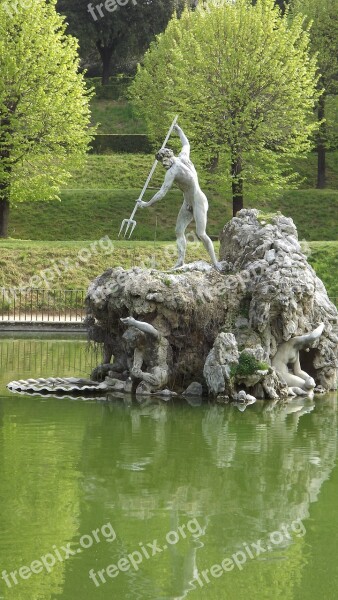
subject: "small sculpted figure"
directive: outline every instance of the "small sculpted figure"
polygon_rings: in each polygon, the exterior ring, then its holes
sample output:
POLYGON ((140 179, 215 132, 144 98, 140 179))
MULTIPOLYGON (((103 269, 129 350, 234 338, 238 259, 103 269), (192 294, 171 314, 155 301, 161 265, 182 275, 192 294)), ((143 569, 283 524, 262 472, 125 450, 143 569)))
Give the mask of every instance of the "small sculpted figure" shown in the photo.
POLYGON ((121 318, 121 320, 129 328, 135 328, 138 330, 137 335, 130 334, 130 329, 123 336, 128 344, 134 348, 133 361, 130 371, 132 378, 141 380, 148 384, 148 388, 149 392, 160 390, 167 384, 169 375, 168 354, 169 356, 169 341, 154 327, 148 323, 136 320, 133 317, 121 318), (147 371, 142 370, 143 365, 147 367, 147 371))
POLYGON ((185 234, 186 229, 190 223, 194 220, 196 225, 196 233, 198 237, 202 242, 209 254, 213 265, 218 270, 220 270, 220 266, 217 260, 212 242, 206 232, 208 205, 208 201, 206 196, 200 187, 197 173, 193 164, 190 159, 190 143, 181 128, 175 124, 175 129, 179 136, 182 144, 182 149, 179 155, 175 157, 173 151, 167 148, 161 149, 156 157, 162 164, 167 171, 162 187, 153 197, 149 202, 139 201, 140 207, 149 207, 164 197, 174 184, 183 192, 184 200, 177 219, 176 228, 176 233, 178 252, 178 260, 174 268, 181 268, 184 264, 187 244, 185 234))
POLYGON ((302 336, 297 336, 281 344, 272 360, 272 365, 282 380, 284 380, 294 394, 299 395, 302 393, 298 391, 308 392, 314 389, 316 385, 315 381, 311 376, 301 369, 299 354, 300 350, 309 348, 322 334, 324 329, 324 325, 322 322, 315 330, 302 336))

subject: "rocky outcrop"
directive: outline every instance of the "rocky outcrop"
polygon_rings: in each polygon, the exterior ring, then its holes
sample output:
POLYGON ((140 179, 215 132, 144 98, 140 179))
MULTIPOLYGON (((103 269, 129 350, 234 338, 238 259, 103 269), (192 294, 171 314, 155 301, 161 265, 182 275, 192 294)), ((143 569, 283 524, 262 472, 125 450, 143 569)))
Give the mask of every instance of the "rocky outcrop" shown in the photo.
POLYGON ((337 351, 338 339, 337 335, 338 315, 336 307, 330 302, 324 285, 308 262, 301 249, 296 228, 292 220, 281 215, 275 215, 268 221, 255 210, 243 210, 224 227, 221 236, 220 260, 227 260, 232 270, 242 279, 245 290, 246 322, 237 322, 234 333, 240 344, 247 345, 252 338, 252 332, 258 334, 266 357, 271 360, 280 345, 291 338, 311 331, 323 321, 325 331, 317 344, 308 352, 301 353, 301 365, 324 389, 335 389, 337 385, 337 351))
MULTIPOLYGON (((127 379, 133 367, 134 356, 132 340, 137 337, 136 332, 128 335, 120 319, 130 315, 153 326, 169 343, 170 355, 167 361, 170 369, 167 387, 180 393, 193 382, 201 384, 205 393, 237 399, 240 390, 259 398, 273 398, 286 396, 287 387, 276 375, 271 362, 281 344, 291 338, 311 331, 324 322, 324 333, 309 352, 300 353, 302 367, 323 389, 334 389, 336 385, 338 339, 337 334, 338 312, 328 298, 324 285, 318 278, 302 252, 293 221, 281 215, 272 216, 268 221, 255 210, 243 210, 224 227, 221 236, 220 259, 223 263, 223 271, 219 272, 201 260, 176 271, 162 272, 155 270, 136 268, 125 270, 120 267, 109 270, 95 279, 89 287, 87 299, 89 339, 104 344, 105 352, 104 362, 109 364, 109 375, 120 382, 127 379)), ((135 390, 139 382, 132 377, 129 389, 135 390)), ((146 354, 142 370, 147 371, 146 354)))

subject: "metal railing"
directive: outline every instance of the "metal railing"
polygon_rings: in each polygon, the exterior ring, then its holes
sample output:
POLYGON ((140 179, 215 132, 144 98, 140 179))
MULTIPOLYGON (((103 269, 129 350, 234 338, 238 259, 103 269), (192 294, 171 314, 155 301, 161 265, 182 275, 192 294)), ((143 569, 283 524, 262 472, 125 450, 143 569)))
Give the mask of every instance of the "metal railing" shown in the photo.
POLYGON ((0 288, 0 322, 19 322, 46 323, 50 322, 67 323, 78 323, 82 321, 85 315, 85 311, 84 302, 86 294, 86 290, 52 290, 33 288, 27 290, 14 288, 0 288))

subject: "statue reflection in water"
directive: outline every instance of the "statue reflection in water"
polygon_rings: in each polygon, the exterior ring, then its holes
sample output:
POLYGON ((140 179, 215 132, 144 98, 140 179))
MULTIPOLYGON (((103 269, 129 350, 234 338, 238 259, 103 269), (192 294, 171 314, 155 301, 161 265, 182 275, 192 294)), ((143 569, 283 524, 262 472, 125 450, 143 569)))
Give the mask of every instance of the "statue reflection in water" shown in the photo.
MULTIPOLYGON (((126 470, 130 475, 116 494, 115 501, 119 502, 126 519, 131 518, 149 523, 162 518, 161 532, 176 530, 191 518, 196 518, 200 525, 200 532, 168 548, 155 568, 163 568, 168 577, 160 577, 162 598, 185 598, 199 587, 195 579, 201 571, 235 552, 245 544, 268 538, 269 534, 292 522, 306 523, 312 503, 318 500, 323 483, 329 478, 335 464, 337 447, 336 394, 322 396, 318 401, 294 399, 286 405, 259 402, 242 414, 232 406, 204 406, 194 409, 187 405, 175 405, 151 398, 143 399, 138 406, 128 406, 129 425, 125 430, 126 440, 120 440, 118 468, 126 470), (129 491, 136 481, 135 473, 139 468, 142 472, 143 489, 148 492, 135 499, 134 493, 129 491), (146 449, 142 441, 146 435, 148 442, 146 449), (132 449, 127 439, 133 439, 132 449)), ((252 599, 261 597, 263 576, 278 579, 286 599, 292 598, 292 580, 296 580, 305 563, 303 530, 302 534, 286 540, 274 552, 247 565, 244 580, 242 572, 226 573, 219 581, 211 578, 213 586, 222 586, 224 597, 232 597, 241 576, 252 591, 257 589, 257 595, 251 594, 252 599), (274 561, 278 561, 278 571, 274 561)), ((121 394, 121 399, 105 406, 114 418, 117 402, 123 410, 125 400, 121 394)), ((248 586, 238 587, 235 598, 246 598, 248 586)), ((269 598, 279 598, 276 584, 276 594, 271 590, 269 598)))

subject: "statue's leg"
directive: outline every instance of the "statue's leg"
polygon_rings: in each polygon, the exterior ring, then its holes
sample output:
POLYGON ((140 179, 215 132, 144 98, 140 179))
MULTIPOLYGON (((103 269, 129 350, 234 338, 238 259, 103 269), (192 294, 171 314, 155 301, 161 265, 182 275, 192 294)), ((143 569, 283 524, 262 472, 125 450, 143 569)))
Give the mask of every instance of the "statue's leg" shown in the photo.
POLYGON ((286 374, 282 373, 284 374, 282 376, 285 381, 289 387, 298 387, 302 389, 308 389, 307 385, 306 387, 306 382, 301 378, 291 373, 286 374))
POLYGON ((215 253, 214 247, 212 241, 206 233, 207 217, 207 209, 208 205, 206 197, 200 200, 195 202, 194 211, 194 216, 196 224, 196 233, 198 237, 202 242, 207 251, 208 252, 214 266, 218 269, 218 262, 215 253))
POLYGON ((304 380, 306 389, 310 389, 314 388, 316 384, 314 380, 311 376, 301 369, 299 357, 299 355, 298 355, 294 365, 294 374, 304 380))
POLYGON ((186 243, 185 232, 186 229, 193 219, 192 211, 188 209, 185 201, 182 206, 178 215, 175 232, 176 233, 178 253, 178 259, 175 268, 183 266, 184 264, 186 249, 187 241, 186 243))
POLYGON ((142 372, 142 380, 152 385, 155 389, 162 387, 167 384, 168 378, 168 371, 160 367, 154 367, 148 372, 142 372))
POLYGON ((160 389, 165 386, 168 380, 168 370, 160 367, 154 367, 148 372, 143 371, 140 369, 133 368, 132 372, 133 376, 145 382, 151 386, 149 389, 153 391, 160 389))

